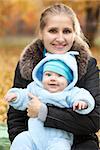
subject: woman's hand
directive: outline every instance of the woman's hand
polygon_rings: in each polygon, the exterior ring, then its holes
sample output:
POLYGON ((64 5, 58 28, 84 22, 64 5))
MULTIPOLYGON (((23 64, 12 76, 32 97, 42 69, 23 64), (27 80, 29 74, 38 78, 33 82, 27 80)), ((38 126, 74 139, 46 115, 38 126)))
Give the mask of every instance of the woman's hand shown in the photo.
POLYGON ((29 101, 27 108, 27 115, 32 118, 33 118, 37 117, 42 103, 41 102, 38 98, 39 97, 34 96, 30 93, 27 95, 33 100, 29 101))

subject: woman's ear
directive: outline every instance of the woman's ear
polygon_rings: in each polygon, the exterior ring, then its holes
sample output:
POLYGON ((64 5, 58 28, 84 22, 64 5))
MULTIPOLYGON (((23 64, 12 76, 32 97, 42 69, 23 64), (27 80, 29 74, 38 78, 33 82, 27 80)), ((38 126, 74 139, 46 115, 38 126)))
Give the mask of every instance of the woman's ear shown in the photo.
POLYGON ((74 41, 75 41, 76 33, 74 31, 73 36, 74 41))
POLYGON ((42 33, 40 29, 39 32, 39 39, 42 40, 42 33))

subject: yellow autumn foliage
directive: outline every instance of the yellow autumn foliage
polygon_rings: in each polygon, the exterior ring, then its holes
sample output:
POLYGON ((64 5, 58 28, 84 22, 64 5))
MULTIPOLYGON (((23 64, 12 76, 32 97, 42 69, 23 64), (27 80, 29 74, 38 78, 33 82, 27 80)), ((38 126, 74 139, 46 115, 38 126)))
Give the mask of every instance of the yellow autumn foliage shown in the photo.
POLYGON ((0 122, 6 122, 7 114, 6 116, 8 108, 8 104, 5 100, 4 102, 4 96, 8 90, 12 85, 13 82, 14 72, 15 67, 18 60, 19 55, 21 52, 21 50, 15 49, 9 49, 9 50, 2 48, 4 49, 0 49, 0 122))

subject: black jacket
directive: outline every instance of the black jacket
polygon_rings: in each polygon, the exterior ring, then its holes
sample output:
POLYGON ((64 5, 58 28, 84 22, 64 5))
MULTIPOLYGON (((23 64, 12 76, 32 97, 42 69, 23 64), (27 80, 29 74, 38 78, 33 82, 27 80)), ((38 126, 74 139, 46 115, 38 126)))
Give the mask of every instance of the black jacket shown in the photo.
MULTIPOLYGON (((97 143, 97 138, 94 133, 98 131, 99 127, 100 111, 99 113, 100 107, 100 98, 99 79, 99 74, 98 69, 96 66, 96 61, 94 58, 90 58, 88 61, 86 71, 82 76, 77 83, 77 86, 80 87, 84 88, 90 91, 90 92, 93 96, 95 98, 96 104, 95 108, 90 114, 86 115, 82 115, 78 114, 71 109, 64 109, 53 106, 50 104, 47 105, 48 109, 48 112, 46 120, 44 123, 44 126, 47 127, 59 128, 63 130, 71 132, 75 135, 74 142, 74 146, 88 140, 96 141, 97 143)), ((16 135, 17 135, 21 132, 27 130, 27 127, 28 119, 26 111, 20 111, 13 109, 15 108, 10 107, 8 113, 8 127, 9 137, 12 142, 16 135)), ((22 77, 22 75, 20 61, 17 66, 16 68, 14 82, 13 87, 24 88, 33 80, 31 79, 26 79, 22 77)), ((78 150, 78 149, 74 147, 73 149, 78 150)))

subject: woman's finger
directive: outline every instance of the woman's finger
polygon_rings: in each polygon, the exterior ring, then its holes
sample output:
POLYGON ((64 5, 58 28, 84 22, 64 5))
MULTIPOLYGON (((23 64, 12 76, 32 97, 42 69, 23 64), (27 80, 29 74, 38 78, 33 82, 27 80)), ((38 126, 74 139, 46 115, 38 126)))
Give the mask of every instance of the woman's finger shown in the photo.
POLYGON ((32 93, 28 93, 29 98, 34 99, 34 95, 32 93))

